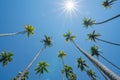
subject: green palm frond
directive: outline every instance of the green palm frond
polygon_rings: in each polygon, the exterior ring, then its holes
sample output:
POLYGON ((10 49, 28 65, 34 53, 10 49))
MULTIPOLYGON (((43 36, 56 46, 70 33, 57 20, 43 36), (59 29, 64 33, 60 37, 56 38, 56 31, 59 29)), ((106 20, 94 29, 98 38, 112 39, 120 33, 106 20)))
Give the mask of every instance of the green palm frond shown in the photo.
POLYGON ((78 67, 78 69, 79 67, 81 71, 85 71, 87 67, 90 67, 87 65, 85 60, 82 60, 82 57, 81 57, 77 59, 78 67))
POLYGON ((65 34, 62 35, 66 38, 66 42, 74 40, 76 37, 77 36, 73 36, 71 32, 69 31, 65 34))
POLYGON ((25 25, 25 29, 27 33, 28 38, 29 36, 34 34, 34 32, 35 28, 31 25, 25 25))
POLYGON ((89 79, 96 80, 97 76, 95 72, 92 70, 90 69, 86 71, 88 76, 91 78, 89 79))
POLYGON ((48 73, 48 69, 46 67, 50 66, 49 65, 48 63, 42 61, 38 63, 37 68, 35 68, 36 74, 43 74, 44 72, 44 71, 48 73))
POLYGON ((111 8, 113 3, 114 2, 118 0, 104 0, 101 5, 105 8, 111 8))
POLYGON ((7 64, 13 60, 12 56, 13 56, 12 52, 3 51, 0 55, 0 62, 2 63, 3 67, 7 65, 7 64))
POLYGON ((62 58, 67 55, 64 51, 60 50, 62 51, 59 51, 58 56, 60 58, 62 58))
POLYGON ((100 35, 100 34, 95 32, 95 29, 92 33, 88 34, 87 35, 89 40, 96 42, 96 38, 102 35, 100 35))
POLYGON ((46 35, 45 35, 43 40, 41 41, 44 45, 46 48, 47 46, 50 47, 52 46, 52 41, 51 37, 50 37, 46 35))
POLYGON ((95 24, 95 20, 93 20, 90 18, 84 18, 83 20, 83 24, 85 28, 89 28, 87 27, 91 26, 95 24))
POLYGON ((98 48, 99 50, 98 46, 91 46, 90 52, 91 50, 91 56, 94 56, 99 57, 100 50, 99 52, 98 48))

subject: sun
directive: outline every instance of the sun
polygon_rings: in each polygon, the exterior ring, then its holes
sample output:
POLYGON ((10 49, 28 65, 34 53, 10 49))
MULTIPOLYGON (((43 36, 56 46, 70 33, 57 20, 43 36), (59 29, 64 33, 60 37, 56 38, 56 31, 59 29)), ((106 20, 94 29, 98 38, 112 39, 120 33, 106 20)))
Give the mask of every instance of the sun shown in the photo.
POLYGON ((75 0, 64 0, 61 5, 62 13, 64 13, 68 16, 72 16, 72 15, 76 14, 77 10, 78 12, 79 4, 78 6, 79 2, 75 0))
POLYGON ((67 1, 65 4, 65 8, 69 10, 71 10, 75 8, 75 5, 73 1, 67 1))

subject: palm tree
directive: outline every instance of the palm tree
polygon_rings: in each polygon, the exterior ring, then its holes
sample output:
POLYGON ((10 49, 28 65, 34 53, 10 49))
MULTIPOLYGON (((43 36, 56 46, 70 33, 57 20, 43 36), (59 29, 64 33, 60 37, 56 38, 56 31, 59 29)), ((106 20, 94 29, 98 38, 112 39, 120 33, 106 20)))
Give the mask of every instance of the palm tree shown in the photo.
MULTIPOLYGON (((25 75, 22 76, 21 80, 27 80, 29 78, 28 74, 29 76, 29 72, 28 70, 25 74, 25 75)), ((12 79, 10 80, 17 80, 17 79, 22 73, 23 72, 19 72, 17 76, 16 76, 12 79)))
POLYGON ((35 28, 31 25, 26 25, 24 26, 25 30, 20 32, 10 33, 0 34, 0 37, 5 36, 12 36, 20 34, 24 34, 27 33, 27 37, 29 37, 29 36, 34 34, 34 32, 35 28))
POLYGON ((36 74, 40 74, 40 75, 44 73, 45 72, 49 73, 48 72, 48 70, 49 69, 45 68, 49 66, 49 64, 43 61, 41 61, 41 63, 40 61, 35 69, 36 73, 36 74))
POLYGON ((96 80, 97 75, 96 74, 93 70, 90 69, 86 71, 87 73, 87 74, 91 80, 96 80))
POLYGON ((78 64, 78 69, 79 67, 81 71, 86 71, 86 66, 88 68, 90 66, 87 65, 85 60, 82 60, 82 59, 81 55, 80 58, 77 59, 77 64, 78 62, 77 66, 78 64))
POLYGON ((105 0, 102 2, 102 6, 105 8, 111 8, 111 4, 112 5, 114 1, 118 1, 116 0, 105 0))
POLYGON ((13 60, 12 56, 13 56, 12 52, 3 51, 0 55, 0 64, 1 62, 3 67, 7 65, 7 64, 13 60))
POLYGON ((118 14, 110 18, 100 22, 95 22, 97 21, 90 19, 92 18, 84 18, 83 20, 83 24, 85 28, 89 28, 87 27, 99 24, 102 24, 110 21, 119 17, 120 17, 120 14, 118 14))
POLYGON ((69 32, 63 35, 66 39, 67 37, 69 41, 70 40, 80 52, 82 52, 91 62, 95 65, 103 72, 104 72, 104 74, 108 77, 110 78, 108 79, 115 80, 120 80, 120 77, 109 69, 104 65, 96 59, 94 58, 85 51, 80 47, 77 45, 77 42, 76 44, 74 40, 75 36, 73 36, 71 32, 69 32))
POLYGON ((50 37, 46 35, 45 34, 45 38, 40 42, 42 42, 44 46, 43 46, 41 50, 40 48, 40 50, 34 57, 27 67, 25 69, 18 79, 19 80, 21 80, 21 75, 22 77, 25 73, 25 72, 29 70, 29 69, 39 56, 42 52, 45 48, 46 50, 46 47, 51 47, 52 43, 51 37, 50 37))
MULTIPOLYGON (((64 51, 61 50, 60 52, 59 50, 58 57, 61 58, 63 66, 64 69, 64 64, 65 66, 63 58, 64 57, 67 55, 64 51)), ((62 71, 63 77, 63 79, 61 80, 64 80, 64 73, 62 71)))
POLYGON ((76 75, 73 71, 72 67, 65 64, 64 67, 63 73, 64 71, 66 75, 66 78, 69 80, 76 80, 77 76, 76 75))
POLYGON ((100 41, 114 45, 119 46, 120 46, 120 44, 111 42, 98 38, 100 36, 102 36, 98 33, 96 33, 95 29, 92 33, 88 34, 88 39, 92 41, 96 42, 96 40, 100 41))
POLYGON ((90 52, 91 50, 91 56, 94 56, 99 57, 100 56, 101 57, 106 61, 119 70, 120 70, 120 68, 110 61, 100 54, 100 52, 98 46, 91 46, 90 52))

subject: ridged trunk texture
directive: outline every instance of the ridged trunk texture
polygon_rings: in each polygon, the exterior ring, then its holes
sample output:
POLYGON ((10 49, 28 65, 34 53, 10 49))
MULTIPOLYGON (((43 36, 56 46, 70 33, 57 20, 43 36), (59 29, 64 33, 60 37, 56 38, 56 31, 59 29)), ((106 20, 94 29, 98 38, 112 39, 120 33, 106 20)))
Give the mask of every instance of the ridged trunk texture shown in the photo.
POLYGON ((94 58, 81 48, 72 40, 73 43, 79 51, 83 53, 87 58, 101 70, 110 80, 120 80, 120 77, 109 69, 104 65, 96 59, 94 58))

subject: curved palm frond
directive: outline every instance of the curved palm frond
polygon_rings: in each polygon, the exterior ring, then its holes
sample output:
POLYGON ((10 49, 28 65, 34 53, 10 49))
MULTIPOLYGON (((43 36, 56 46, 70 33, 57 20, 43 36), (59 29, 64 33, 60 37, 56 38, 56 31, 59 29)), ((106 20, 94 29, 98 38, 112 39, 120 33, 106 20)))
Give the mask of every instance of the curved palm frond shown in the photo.
POLYGON ((104 0, 101 5, 105 8, 111 8, 113 3, 114 2, 118 0, 104 0))
POLYGON ((97 76, 96 73, 92 70, 90 69, 86 71, 87 74, 91 80, 96 80, 97 76))
POLYGON ((34 32, 35 28, 31 25, 25 25, 25 29, 27 33, 28 38, 29 36, 34 34, 34 32))
POLYGON ((3 67, 7 65, 7 64, 13 60, 12 55, 13 57, 13 53, 11 52, 3 51, 0 55, 0 63, 2 63, 3 67))
POLYGON ((95 20, 93 20, 90 18, 84 18, 83 20, 83 24, 85 28, 89 28, 87 27, 91 26, 95 24, 95 20))
POLYGON ((50 66, 49 65, 48 63, 42 61, 38 63, 37 68, 35 68, 36 74, 43 74, 44 72, 44 71, 48 73, 48 69, 46 67, 50 66))
POLYGON ((81 71, 86 71, 86 69, 84 68, 89 67, 86 63, 86 61, 81 59, 83 58, 81 57, 77 59, 77 64, 78 62, 77 66, 78 64, 78 69, 79 67, 81 71))
POLYGON ((66 38, 66 42, 74 40, 76 37, 77 36, 73 36, 71 32, 69 31, 65 34, 62 35, 66 38))
POLYGON ((50 47, 52 46, 52 41, 51 37, 50 37, 46 35, 43 37, 45 37, 41 42, 43 43, 46 48, 47 46, 50 47))
POLYGON ((91 46, 90 50, 91 54, 91 56, 94 56, 99 57, 100 50, 99 52, 98 48, 99 50, 98 46, 94 46, 96 45, 92 46, 91 46))
POLYGON ((58 56, 60 58, 62 58, 66 56, 67 55, 64 51, 60 50, 62 51, 59 51, 58 56))
POLYGON ((100 33, 96 33, 95 29, 93 32, 87 35, 89 40, 96 42, 96 38, 102 35, 98 34, 100 33))

